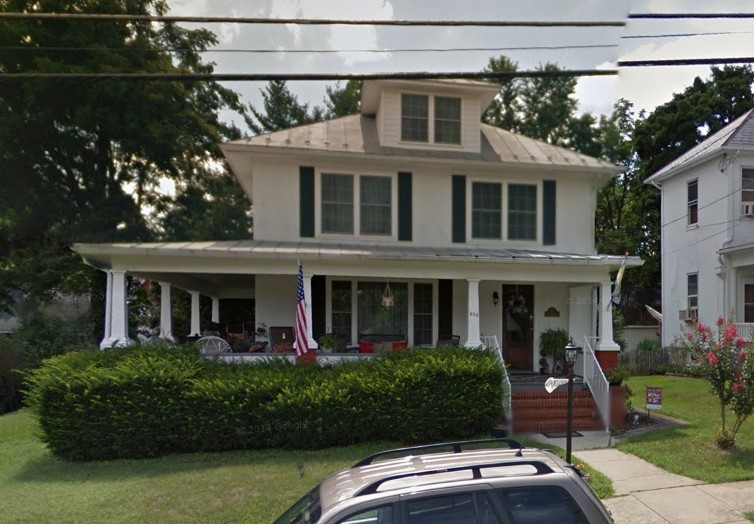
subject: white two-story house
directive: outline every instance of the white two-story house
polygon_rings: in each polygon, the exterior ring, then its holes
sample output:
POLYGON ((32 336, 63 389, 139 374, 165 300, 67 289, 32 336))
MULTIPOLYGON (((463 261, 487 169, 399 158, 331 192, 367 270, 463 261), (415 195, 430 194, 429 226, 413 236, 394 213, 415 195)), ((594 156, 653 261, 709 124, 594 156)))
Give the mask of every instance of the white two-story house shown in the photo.
POLYGON ((662 299, 663 309, 662 343, 666 346, 672 345, 677 337, 695 326, 698 321, 711 326, 719 316, 734 319, 742 336, 751 339, 754 320, 754 110, 745 114, 648 178, 646 182, 654 185, 661 190, 662 299))
MULTIPOLYGON (((385 80, 364 82, 361 113, 227 143, 222 148, 230 167, 254 206, 254 239, 236 241, 134 244, 78 244, 73 247, 89 263, 108 272, 107 319, 103 347, 128 339, 124 317, 126 273, 162 283, 162 334, 171 335, 170 288, 178 285, 193 295, 192 334, 200 334, 198 306, 200 293, 213 297, 213 320, 221 319, 223 298, 254 298, 257 322, 272 326, 294 326, 298 260, 303 264, 310 347, 316 347, 320 334, 335 333, 351 348, 370 335, 382 334, 405 340, 409 346, 429 346, 456 337, 463 346, 476 347, 496 339, 513 371, 538 370, 538 335, 548 328, 565 328, 580 346, 589 336, 608 363, 618 360, 610 310, 611 272, 617 270, 624 258, 601 255, 595 251, 594 220, 597 190, 621 169, 596 159, 480 123, 483 112, 499 91, 494 84, 463 80, 385 80)), ((628 257, 629 267, 641 261, 628 257)))

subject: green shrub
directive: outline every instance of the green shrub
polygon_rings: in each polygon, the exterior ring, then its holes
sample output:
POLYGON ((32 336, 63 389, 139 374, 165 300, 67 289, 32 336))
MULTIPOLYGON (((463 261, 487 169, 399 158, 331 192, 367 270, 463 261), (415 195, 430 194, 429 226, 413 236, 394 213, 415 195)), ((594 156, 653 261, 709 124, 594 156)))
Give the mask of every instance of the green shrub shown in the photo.
POLYGON ((663 350, 661 341, 658 339, 643 339, 638 343, 636 347, 636 351, 650 353, 655 351, 659 351, 663 350))
POLYGON ((39 367, 44 359, 87 346, 95 347, 95 343, 91 336, 90 326, 76 320, 66 320, 35 311, 26 314, 21 317, 21 326, 15 334, 16 340, 19 346, 25 369, 33 369, 39 367))
POLYGON ((21 366, 21 359, 18 348, 18 344, 14 339, 0 334, 0 415, 19 409, 21 404, 21 376, 18 371, 21 366))
POLYGON ((324 367, 294 366, 280 359, 254 365, 232 365, 201 359, 193 348, 177 349, 166 346, 145 346, 105 351, 82 351, 51 358, 29 375, 29 401, 37 410, 45 442, 56 455, 74 460, 150 457, 166 453, 276 447, 291 448, 317 448, 382 439, 416 442, 463 438, 491 430, 500 415, 503 387, 501 366, 492 353, 455 348, 413 350, 324 367))

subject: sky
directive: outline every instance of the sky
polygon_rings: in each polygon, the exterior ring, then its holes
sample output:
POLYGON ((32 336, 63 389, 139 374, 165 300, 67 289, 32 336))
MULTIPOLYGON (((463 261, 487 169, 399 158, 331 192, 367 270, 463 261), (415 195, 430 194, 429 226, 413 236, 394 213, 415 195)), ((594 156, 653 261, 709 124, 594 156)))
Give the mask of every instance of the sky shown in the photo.
MULTIPOLYGON (((626 20, 627 13, 708 12, 752 12, 752 0, 503 0, 468 0, 461 2, 427 0, 169 0, 172 15, 292 18, 447 20, 578 21, 627 21, 626 27, 560 28, 327 26, 212 24, 203 26, 215 32, 220 41, 217 49, 322 49, 331 50, 425 48, 494 48, 480 51, 410 52, 367 53, 361 52, 297 53, 207 53, 204 59, 215 62, 217 73, 318 73, 439 71, 480 71, 491 57, 504 54, 519 63, 519 70, 531 69, 544 62, 553 62, 566 69, 613 69, 618 60, 751 56, 754 49, 754 31, 749 20, 626 20), (603 47, 546 50, 501 48, 541 46, 587 46, 603 47), (712 32, 733 34, 639 38, 645 36, 712 32)), ((708 66, 623 68, 617 77, 581 77, 576 88, 580 112, 608 113, 620 97, 633 101, 635 109, 650 111, 690 85, 696 76, 708 77, 708 66)), ((322 106, 326 82, 304 81, 287 83, 301 102, 322 106)), ((226 84, 240 94, 244 102, 260 108, 265 82, 235 82, 226 84)), ((241 121, 229 113, 222 116, 245 129, 241 121)))

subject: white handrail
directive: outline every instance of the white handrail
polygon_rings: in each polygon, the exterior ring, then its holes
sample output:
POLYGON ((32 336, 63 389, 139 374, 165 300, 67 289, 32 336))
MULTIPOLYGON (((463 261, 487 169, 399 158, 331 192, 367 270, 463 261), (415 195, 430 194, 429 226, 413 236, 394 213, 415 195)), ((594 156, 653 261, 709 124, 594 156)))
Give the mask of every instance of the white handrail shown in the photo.
POLYGON ((584 379, 593 396, 602 420, 608 432, 610 428, 610 398, 609 383, 605 376, 593 350, 590 340, 595 337, 584 336, 584 379))
POLYGON ((503 396, 502 402, 509 428, 512 428, 513 413, 512 408, 512 391, 510 379, 507 370, 507 366, 503 358, 502 350, 498 342, 496 335, 491 336, 482 336, 480 339, 485 347, 489 349, 493 349, 496 353, 502 365, 504 382, 506 387, 503 396))
POLYGON ((754 333, 754 323, 736 323, 735 325, 738 335, 742 338, 748 341, 752 341, 754 333))

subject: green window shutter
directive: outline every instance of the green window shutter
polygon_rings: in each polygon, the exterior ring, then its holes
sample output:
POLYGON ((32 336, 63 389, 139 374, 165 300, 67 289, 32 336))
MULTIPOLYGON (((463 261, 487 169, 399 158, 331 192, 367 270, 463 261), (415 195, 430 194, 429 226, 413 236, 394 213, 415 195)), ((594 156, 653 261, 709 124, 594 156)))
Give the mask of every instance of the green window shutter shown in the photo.
POLYGON ((398 241, 412 241, 412 173, 408 172, 398 172, 398 241))
POLYGON ((314 167, 302 166, 299 168, 300 174, 300 237, 315 237, 315 194, 314 167))
POLYGON ((455 243, 465 243, 466 239, 466 226, 465 222, 466 214, 466 177, 462 175, 452 175, 452 241, 455 243))
POLYGON ((543 183, 543 245, 556 245, 556 182, 552 180, 545 180, 543 183))

